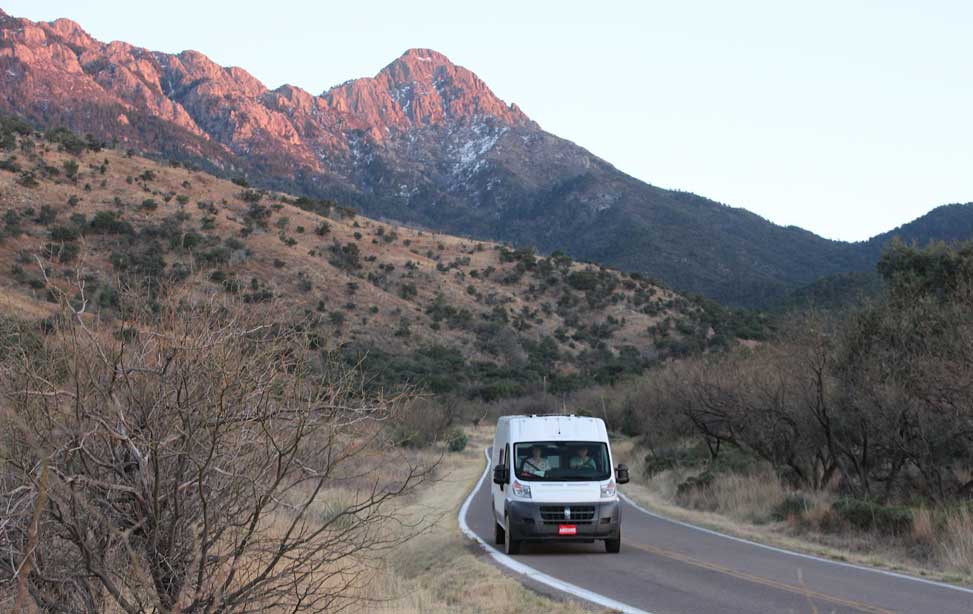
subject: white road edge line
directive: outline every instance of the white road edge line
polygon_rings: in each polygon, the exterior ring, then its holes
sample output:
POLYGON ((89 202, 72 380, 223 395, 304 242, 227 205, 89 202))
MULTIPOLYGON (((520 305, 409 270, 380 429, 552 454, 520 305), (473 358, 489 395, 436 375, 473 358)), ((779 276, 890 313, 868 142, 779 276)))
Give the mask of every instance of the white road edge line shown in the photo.
POLYGON ((620 497, 627 503, 636 509, 647 515, 670 523, 759 548, 796 557, 815 561, 845 568, 849 568, 883 575, 965 593, 973 594, 973 589, 954 585, 897 572, 850 563, 832 560, 818 556, 785 549, 756 542, 667 517, 649 510, 637 503, 625 494, 619 493, 620 497))
POLYGON ((489 452, 484 448, 484 454, 486 458, 486 466, 479 480, 464 502, 459 512, 458 519, 460 528, 467 537, 477 542, 496 562, 512 571, 526 576, 532 580, 592 603, 626 614, 651 614, 651 613, 620 602, 573 584, 563 581, 544 573, 514 559, 495 548, 479 536, 467 525, 466 518, 471 502, 489 474, 490 466, 489 452))

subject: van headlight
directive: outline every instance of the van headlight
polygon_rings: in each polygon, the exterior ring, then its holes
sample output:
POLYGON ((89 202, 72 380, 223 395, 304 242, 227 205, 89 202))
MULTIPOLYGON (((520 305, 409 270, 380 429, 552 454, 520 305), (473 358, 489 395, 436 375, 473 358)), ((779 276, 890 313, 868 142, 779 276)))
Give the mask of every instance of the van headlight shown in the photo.
POLYGON ((515 496, 525 498, 531 498, 531 490, 529 485, 523 484, 515 480, 514 480, 512 484, 512 489, 515 496))
POLYGON ((612 498, 616 496, 616 484, 614 480, 611 480, 607 483, 601 485, 601 498, 612 498))

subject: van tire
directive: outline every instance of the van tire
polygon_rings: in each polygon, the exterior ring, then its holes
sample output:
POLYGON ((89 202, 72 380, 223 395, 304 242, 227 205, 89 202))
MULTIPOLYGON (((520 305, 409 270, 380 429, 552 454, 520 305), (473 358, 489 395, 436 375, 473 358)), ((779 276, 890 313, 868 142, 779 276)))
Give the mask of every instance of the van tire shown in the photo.
POLYGON ((620 553, 621 540, 619 535, 619 538, 613 539, 605 539, 605 548, 607 553, 620 553))
MULTIPOLYGON (((512 538, 512 531, 508 530, 505 530, 504 541, 504 550, 507 555, 515 555, 519 554, 521 542, 512 538)), ((505 517, 508 525, 509 525, 509 517, 505 517)))
POLYGON ((501 545, 505 544, 505 530, 500 524, 495 521, 495 536, 494 540, 496 545, 501 545))

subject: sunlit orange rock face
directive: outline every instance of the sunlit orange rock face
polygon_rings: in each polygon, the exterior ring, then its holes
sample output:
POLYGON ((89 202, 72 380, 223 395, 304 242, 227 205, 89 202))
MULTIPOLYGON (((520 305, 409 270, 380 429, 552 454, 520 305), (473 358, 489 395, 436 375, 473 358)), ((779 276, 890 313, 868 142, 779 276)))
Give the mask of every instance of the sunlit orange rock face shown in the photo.
POLYGON ((198 51, 185 51, 176 55, 154 52, 117 41, 105 44, 92 38, 77 24, 64 18, 45 24, 0 14, 0 109, 24 115, 42 125, 60 124, 107 139, 117 138, 147 152, 172 153, 182 151, 210 158, 218 166, 254 167, 270 173, 327 172, 352 163, 344 159, 366 139, 374 145, 414 127, 454 122, 467 123, 488 119, 508 125, 527 125, 531 121, 515 106, 505 104, 471 71, 454 65, 444 56, 428 49, 411 49, 373 78, 356 79, 316 96, 288 84, 272 91, 242 68, 220 66, 198 51))
POLYGON ((514 105, 509 106, 495 96, 481 79, 469 70, 453 64, 442 54, 426 49, 410 49, 401 57, 378 73, 377 77, 352 80, 327 92, 323 96, 334 109, 360 116, 380 132, 384 129, 407 129, 414 126, 442 123, 447 120, 490 116, 510 125, 528 124, 530 120, 514 105))

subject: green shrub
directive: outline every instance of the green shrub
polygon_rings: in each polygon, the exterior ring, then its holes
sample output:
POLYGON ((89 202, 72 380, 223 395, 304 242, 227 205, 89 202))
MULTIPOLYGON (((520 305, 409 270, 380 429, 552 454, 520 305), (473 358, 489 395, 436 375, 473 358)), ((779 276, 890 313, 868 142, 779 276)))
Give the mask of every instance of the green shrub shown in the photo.
POLYGON ((417 293, 417 286, 413 283, 406 283, 401 286, 399 291, 400 297, 406 300, 410 300, 416 297, 417 293))
POLYGON ((361 268, 360 251, 357 245, 353 243, 348 243, 343 246, 336 242, 330 249, 332 256, 329 261, 334 267, 346 270, 355 270, 361 268))
POLYGON ((455 429, 449 433, 447 437, 447 448, 449 452, 460 452, 464 450, 468 442, 468 436, 460 429, 455 429))
POLYGON ((593 290, 597 288, 599 279, 597 273, 590 271, 574 271, 569 274, 567 278, 567 283, 576 290, 583 291, 593 290))
POLYGON ((16 156, 12 156, 0 161, 0 169, 9 172, 18 173, 22 170, 20 166, 16 161, 16 156))
POLYGON ((23 171, 18 180, 19 184, 24 187, 31 188, 37 187, 39 184, 33 172, 27 171, 23 171))
POLYGON ((127 222, 119 220, 114 212, 106 211, 99 211, 89 223, 89 231, 96 234, 134 234, 134 230, 131 225, 127 222))
POLYGON ((831 507, 832 511, 839 517, 855 528, 864 531, 873 531, 886 535, 892 535, 904 533, 911 529, 913 516, 912 511, 908 508, 901 506, 891 506, 883 505, 873 501, 844 497, 834 502, 831 507))
POLYGON ((67 159, 62 164, 65 174, 68 178, 73 179, 77 176, 79 169, 79 165, 77 161, 72 159, 67 159))
POLYGON ((645 457, 644 462, 644 470, 646 477, 650 478, 664 471, 674 469, 677 465, 677 461, 673 456, 656 454, 650 454, 645 457))
POLYGON ((35 219, 35 223, 47 226, 57 220, 58 211, 49 205, 43 205, 35 219))
POLYGON ((48 253, 62 263, 66 263, 74 261, 80 252, 80 247, 77 243, 71 242, 63 243, 51 243, 47 245, 46 249, 48 253))
POLYGON ((73 132, 63 127, 59 127, 48 131, 45 136, 48 141, 59 144, 61 149, 73 155, 78 155, 87 148, 87 144, 83 139, 73 132))

